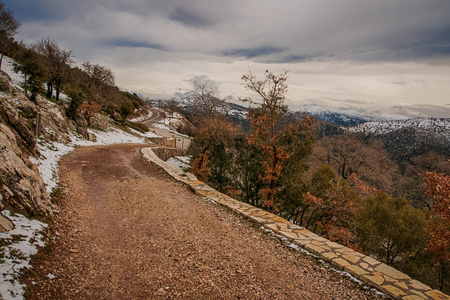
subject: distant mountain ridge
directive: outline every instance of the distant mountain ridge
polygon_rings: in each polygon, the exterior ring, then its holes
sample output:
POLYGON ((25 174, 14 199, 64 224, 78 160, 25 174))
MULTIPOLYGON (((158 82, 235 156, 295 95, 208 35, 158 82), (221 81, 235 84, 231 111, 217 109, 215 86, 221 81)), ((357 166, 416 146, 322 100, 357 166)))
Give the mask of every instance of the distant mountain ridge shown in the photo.
POLYGON ((318 120, 327 122, 343 126, 352 126, 368 122, 390 121, 393 120, 405 120, 409 118, 403 115, 399 115, 382 113, 370 113, 357 110, 342 108, 331 107, 314 104, 307 104, 302 106, 298 111, 317 118, 318 120))
POLYGON ((386 134, 391 132, 408 128, 414 128, 418 130, 432 133, 445 136, 446 138, 450 140, 450 118, 410 118, 412 119, 400 120, 396 120, 377 122, 368 122, 351 127, 349 129, 350 132, 359 133, 363 133, 367 135, 371 134, 378 135, 386 134))

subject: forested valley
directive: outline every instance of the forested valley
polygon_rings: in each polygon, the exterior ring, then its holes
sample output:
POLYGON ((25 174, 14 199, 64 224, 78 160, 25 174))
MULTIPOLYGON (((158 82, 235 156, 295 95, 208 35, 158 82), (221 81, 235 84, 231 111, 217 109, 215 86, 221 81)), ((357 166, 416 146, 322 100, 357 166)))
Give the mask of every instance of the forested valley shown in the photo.
POLYGON ((243 201, 272 212, 327 238, 372 256, 422 281, 448 293, 449 289, 450 227, 450 163, 448 154, 429 149, 405 157, 404 153, 399 160, 380 138, 350 132, 340 128, 329 131, 330 124, 324 124, 311 117, 289 111, 285 101, 288 73, 276 74, 266 71, 264 78, 260 79, 250 72, 242 77, 245 87, 254 93, 255 97, 251 99, 241 99, 249 104, 247 127, 232 121, 227 111, 228 106, 219 96, 218 86, 208 80, 193 83, 189 109, 190 119, 196 126, 190 151, 192 155, 192 171, 201 181, 205 181, 218 190, 243 201))

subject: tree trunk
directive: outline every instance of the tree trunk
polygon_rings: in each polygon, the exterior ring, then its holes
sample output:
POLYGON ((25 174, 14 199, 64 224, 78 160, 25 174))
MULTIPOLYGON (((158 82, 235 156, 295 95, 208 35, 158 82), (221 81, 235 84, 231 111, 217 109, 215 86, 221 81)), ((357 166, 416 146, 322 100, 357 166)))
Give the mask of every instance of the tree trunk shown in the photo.
POLYGON ((46 98, 50 99, 52 97, 53 91, 53 85, 50 81, 48 82, 47 83, 47 89, 46 98))
POLYGON ((438 278, 439 284, 439 290, 442 291, 444 286, 445 272, 446 271, 445 266, 445 262, 441 262, 439 267, 439 280, 438 278))
POLYGON ((55 85, 56 91, 56 102, 59 102, 60 91, 61 83, 57 82, 55 85))
POLYGON ((24 91, 25 97, 27 97, 28 89, 28 77, 26 73, 24 75, 24 91))
POLYGON ((0 69, 1 71, 3 57, 3 53, 1 53, 0 60, 0 69))

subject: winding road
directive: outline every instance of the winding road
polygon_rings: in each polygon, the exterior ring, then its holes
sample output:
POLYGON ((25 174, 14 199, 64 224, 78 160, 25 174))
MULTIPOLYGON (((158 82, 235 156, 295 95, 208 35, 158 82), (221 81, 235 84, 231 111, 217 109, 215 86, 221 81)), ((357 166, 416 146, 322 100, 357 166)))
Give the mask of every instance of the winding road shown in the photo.
POLYGON ((147 109, 153 114, 148 118, 142 121, 142 124, 146 125, 148 127, 152 127, 153 124, 160 121, 164 119, 164 115, 165 113, 155 109, 151 108, 147 109))
POLYGON ((58 204, 61 210, 50 227, 48 246, 33 260, 34 270, 24 277, 24 282, 31 287, 28 291, 28 299, 272 299, 377 299, 372 291, 362 289, 355 283, 299 251, 290 248, 279 239, 267 233, 257 225, 217 204, 209 202, 195 194, 182 184, 176 182, 161 170, 141 157, 140 150, 144 145, 114 145, 110 146, 80 147, 63 158, 60 163, 61 193, 58 204))

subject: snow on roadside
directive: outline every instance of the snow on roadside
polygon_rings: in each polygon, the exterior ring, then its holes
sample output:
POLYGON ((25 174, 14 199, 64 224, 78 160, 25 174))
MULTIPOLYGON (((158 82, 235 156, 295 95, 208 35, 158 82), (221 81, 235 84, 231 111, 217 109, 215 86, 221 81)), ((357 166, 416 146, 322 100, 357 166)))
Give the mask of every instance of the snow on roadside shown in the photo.
MULTIPOLYGON (((0 299, 23 299, 25 285, 20 284, 18 278, 22 269, 31 267, 30 262, 31 256, 37 253, 39 247, 44 247, 45 243, 41 233, 47 226, 46 224, 35 220, 31 220, 22 215, 18 214, 13 215, 10 211, 6 210, 0 212, 14 223, 15 229, 5 233, 0 233, 0 241, 3 246, 0 249, 0 299)), ((112 128, 107 131, 98 131, 89 129, 90 133, 96 136, 97 141, 93 142, 85 140, 71 132, 72 142, 67 144, 38 140, 38 148, 41 154, 39 158, 30 157, 30 159, 38 168, 40 174, 46 186, 46 189, 49 195, 58 184, 58 163, 61 157, 73 150, 78 146, 106 145, 124 143, 137 143, 142 144, 146 143, 144 136, 138 137, 120 130, 112 128)), ((20 89, 20 84, 23 80, 20 74, 14 72, 12 65, 13 60, 5 56, 3 61, 2 68, 12 79, 12 85, 20 89)), ((66 99, 65 95, 61 94, 61 99, 66 99)))
POLYGON ((183 169, 187 169, 190 168, 190 164, 191 156, 176 156, 168 159, 166 162, 183 170, 183 169))
POLYGON ((148 132, 144 133, 138 131, 133 129, 129 128, 130 131, 135 134, 143 137, 150 138, 160 138, 163 136, 158 135, 154 132, 150 130, 148 132))
MULTIPOLYGON (((1 213, 8 217, 15 224, 15 229, 5 233, 0 233, 0 242, 8 244, 0 249, 0 294, 2 299, 23 299, 24 289, 24 285, 19 283, 18 278, 20 271, 24 268, 30 268, 29 262, 32 255, 37 254, 37 247, 44 247, 45 244, 40 233, 47 225, 36 220, 30 220, 20 214, 12 215, 7 209, 1 213)), ((57 187, 59 181, 58 176, 58 163, 61 157, 73 150, 78 146, 106 145, 124 143, 135 143, 144 144, 146 140, 142 137, 138 137, 112 127, 109 131, 100 131, 89 129, 89 132, 95 135, 97 139, 97 142, 88 141, 81 138, 73 133, 71 135, 72 142, 67 144, 55 142, 38 141, 38 147, 41 155, 38 159, 31 157, 31 161, 38 167, 41 176, 46 186, 46 190, 50 194, 53 189, 57 187)))
POLYGON ((168 125, 160 123, 154 123, 152 126, 157 128, 169 131, 173 131, 168 127, 168 125))
POLYGON ((138 137, 117 129, 112 128, 107 131, 101 131, 89 129, 89 132, 95 135, 98 141, 94 142, 90 141, 81 138, 73 133, 71 135, 72 142, 67 144, 55 142, 48 142, 38 143, 38 148, 42 155, 38 159, 30 157, 30 159, 38 168, 41 176, 45 183, 47 192, 50 194, 54 188, 58 186, 58 163, 61 157, 73 150, 78 146, 86 146, 105 145, 125 143, 133 143, 142 144, 146 143, 144 138, 138 137))
POLYGON ((153 115, 152 111, 148 111, 147 115, 139 116, 141 117, 134 118, 130 120, 132 122, 139 123, 149 118, 153 115))
POLYGON ((23 299, 25 285, 19 283, 16 278, 20 275, 22 269, 31 267, 29 263, 31 256, 37 253, 39 247, 46 246, 41 233, 48 225, 36 220, 30 220, 19 214, 12 214, 9 210, 5 210, 1 213, 13 222, 15 229, 4 233, 0 233, 0 239, 3 244, 9 244, 0 248, 0 294, 2 299, 23 299))

